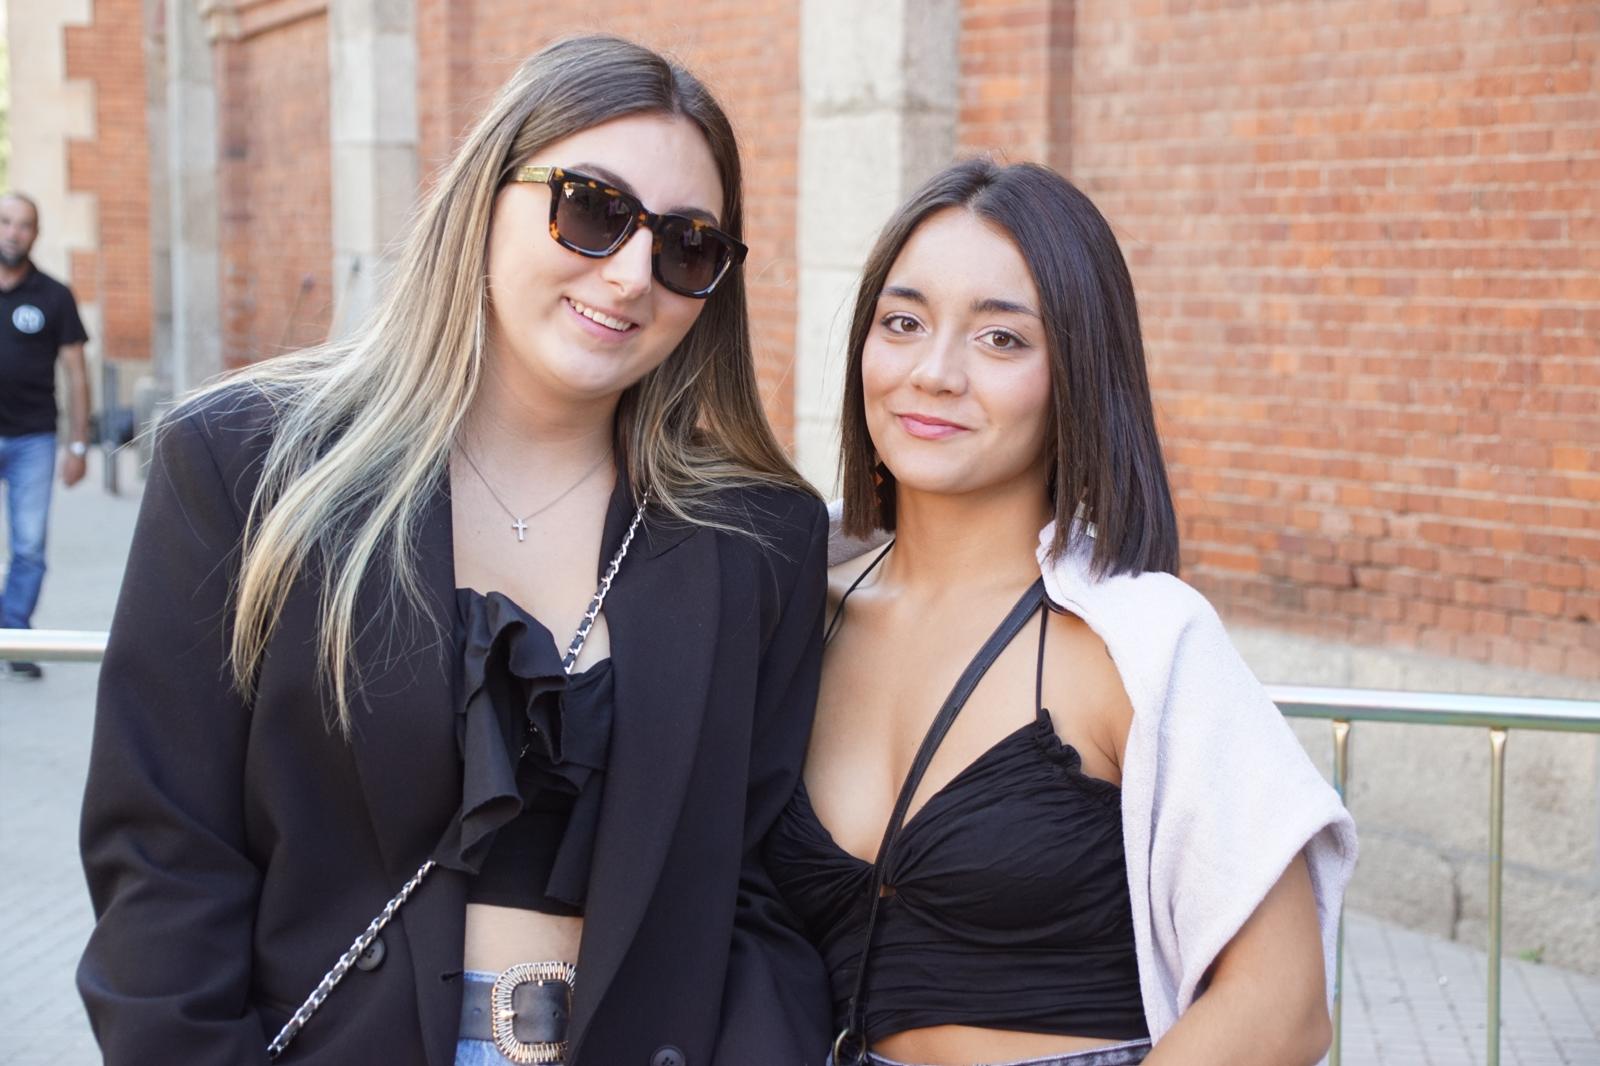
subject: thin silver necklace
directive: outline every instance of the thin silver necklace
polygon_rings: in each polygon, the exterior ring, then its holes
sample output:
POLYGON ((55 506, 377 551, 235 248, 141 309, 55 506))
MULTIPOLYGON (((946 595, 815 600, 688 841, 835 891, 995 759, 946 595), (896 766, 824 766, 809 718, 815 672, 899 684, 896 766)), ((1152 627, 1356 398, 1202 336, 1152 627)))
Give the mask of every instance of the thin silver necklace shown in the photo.
POLYGON ((519 543, 524 542, 529 520, 547 511, 563 500, 583 484, 612 457, 609 450, 575 482, 555 497, 533 511, 519 518, 500 496, 463 446, 458 446, 457 450, 483 484, 494 500, 512 520, 511 526, 519 543))

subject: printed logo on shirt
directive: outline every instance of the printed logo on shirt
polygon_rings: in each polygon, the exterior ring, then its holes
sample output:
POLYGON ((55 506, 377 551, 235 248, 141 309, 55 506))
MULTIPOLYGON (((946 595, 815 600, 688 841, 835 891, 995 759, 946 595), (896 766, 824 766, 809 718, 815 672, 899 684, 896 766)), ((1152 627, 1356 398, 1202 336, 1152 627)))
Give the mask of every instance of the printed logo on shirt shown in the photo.
POLYGON ((12 314, 12 322, 16 329, 25 334, 35 334, 41 331, 45 325, 45 314, 38 308, 30 304, 23 304, 15 308, 12 314))

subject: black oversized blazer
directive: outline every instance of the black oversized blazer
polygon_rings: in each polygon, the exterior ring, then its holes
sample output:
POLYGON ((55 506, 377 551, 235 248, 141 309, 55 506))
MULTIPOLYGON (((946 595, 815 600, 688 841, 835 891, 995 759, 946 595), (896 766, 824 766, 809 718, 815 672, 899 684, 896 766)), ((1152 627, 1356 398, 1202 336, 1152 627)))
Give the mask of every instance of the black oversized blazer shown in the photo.
MULTIPOLYGON (((295 584, 268 649, 253 700, 231 690, 224 659, 241 528, 271 433, 270 408, 257 397, 232 392, 171 424, 160 436, 103 667, 82 827, 83 858, 98 921, 79 969, 79 985, 108 1064, 263 1064, 267 1042, 340 954, 429 854, 460 801, 461 772, 454 731, 452 641, 434 623, 392 602, 384 572, 368 579, 360 603, 353 738, 329 729, 329 705, 315 678, 315 588, 295 584)), ((731 493, 728 508, 766 540, 647 517, 605 605, 615 664, 616 715, 578 968, 570 1061, 583 1066, 818 1066, 825 1051, 829 1006, 821 963, 794 927, 759 863, 759 840, 794 788, 809 731, 819 670, 827 521, 821 503, 794 491, 763 489, 731 493)), ((437 868, 383 933, 378 966, 352 970, 279 1061, 308 1066, 450 1066, 459 1023, 466 878, 437 868)), ((417 544, 424 595, 441 620, 454 609, 451 511, 442 486, 423 520, 417 544)), ((619 541, 631 508, 614 502, 607 524, 605 558, 619 541)))

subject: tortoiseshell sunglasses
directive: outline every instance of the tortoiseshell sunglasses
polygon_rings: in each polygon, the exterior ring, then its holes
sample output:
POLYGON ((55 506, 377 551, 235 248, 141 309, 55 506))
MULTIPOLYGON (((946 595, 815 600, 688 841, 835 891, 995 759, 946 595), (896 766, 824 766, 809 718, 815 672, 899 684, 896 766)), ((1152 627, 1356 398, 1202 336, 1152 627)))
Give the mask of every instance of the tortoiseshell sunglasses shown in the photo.
POLYGON ((550 235, 562 246, 587 257, 602 258, 614 254, 642 224, 653 231, 652 267, 654 276, 668 291, 699 300, 709 296, 732 266, 742 263, 748 251, 744 244, 701 219, 679 214, 649 212, 635 196, 593 177, 552 166, 525 166, 518 168, 512 180, 519 183, 547 184, 551 188, 550 235))

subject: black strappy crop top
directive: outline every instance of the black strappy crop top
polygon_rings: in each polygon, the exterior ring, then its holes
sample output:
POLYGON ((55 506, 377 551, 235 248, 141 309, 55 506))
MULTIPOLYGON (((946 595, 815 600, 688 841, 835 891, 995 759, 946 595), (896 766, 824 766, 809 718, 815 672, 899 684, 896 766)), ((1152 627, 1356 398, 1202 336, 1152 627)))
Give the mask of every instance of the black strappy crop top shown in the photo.
MULTIPOLYGON (((1121 828, 1120 789, 1082 772, 1079 753, 1059 740, 1040 699, 1034 719, 997 742, 935 794, 904 823, 894 847, 869 958, 865 1000, 866 1033, 870 1041, 915 1028, 949 1024, 1114 1039, 1146 1037, 1121 828)), ((871 864, 842 850, 816 816, 802 783, 769 836, 764 857, 777 885, 821 950, 830 972, 837 1024, 844 1025, 862 948, 871 888, 871 864)), ((1040 682, 1042 678, 1046 605, 1040 621, 1040 682)))

